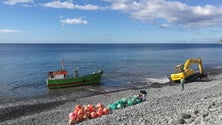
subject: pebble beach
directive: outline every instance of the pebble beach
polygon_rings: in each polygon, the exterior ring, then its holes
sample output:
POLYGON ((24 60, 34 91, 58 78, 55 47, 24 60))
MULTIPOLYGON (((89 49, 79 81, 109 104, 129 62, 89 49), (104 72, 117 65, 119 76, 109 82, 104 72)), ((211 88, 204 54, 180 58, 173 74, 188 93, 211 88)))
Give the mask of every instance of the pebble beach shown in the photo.
POLYGON ((0 124, 9 125, 14 125, 12 124, 21 125, 40 124, 55 125, 67 125, 69 119, 68 114, 72 112, 77 104, 85 105, 90 104, 96 105, 99 102, 106 106, 122 98, 139 94, 139 90, 144 90, 148 93, 146 101, 138 104, 121 109, 113 110, 110 114, 99 117, 95 119, 89 119, 79 123, 79 125, 118 125, 148 125, 146 124, 155 125, 175 125, 179 124, 194 125, 222 125, 222 73, 221 70, 216 72, 211 72, 207 81, 199 81, 185 84, 185 88, 183 92, 179 84, 171 86, 169 85, 157 85, 152 87, 149 85, 137 86, 132 88, 110 92, 101 91, 99 94, 87 97, 77 99, 73 99, 72 96, 66 96, 50 99, 42 99, 26 101, 14 103, 9 103, 0 105, 0 124))

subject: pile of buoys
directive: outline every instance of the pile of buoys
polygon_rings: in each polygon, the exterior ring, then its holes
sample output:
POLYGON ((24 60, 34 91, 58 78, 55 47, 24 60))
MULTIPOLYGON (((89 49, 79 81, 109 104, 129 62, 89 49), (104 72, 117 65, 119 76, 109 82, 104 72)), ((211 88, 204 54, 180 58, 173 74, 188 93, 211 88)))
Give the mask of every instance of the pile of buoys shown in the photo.
POLYGON ((100 116, 109 114, 110 112, 109 108, 104 108, 104 106, 100 103, 99 103, 95 106, 91 104, 85 105, 84 106, 80 105, 76 105, 74 111, 69 114, 69 125, 72 125, 80 122, 84 120, 98 118, 96 117, 100 117, 100 116))
POLYGON ((112 110, 125 108, 125 107, 134 105, 140 103, 144 101, 146 101, 147 92, 145 90, 141 90, 143 91, 140 91, 139 95, 130 96, 125 98, 120 99, 115 102, 108 105, 107 108, 103 108, 105 107, 100 103, 99 103, 95 106, 91 104, 86 105, 82 106, 80 105, 76 105, 74 111, 69 114, 69 125, 72 125, 80 122, 84 120, 97 118, 98 117, 109 114, 112 110))
POLYGON ((122 99, 115 101, 117 102, 112 103, 107 106, 110 110, 120 109, 124 108, 128 106, 134 105, 142 102, 140 98, 136 95, 135 96, 131 96, 126 98, 122 98, 122 99))

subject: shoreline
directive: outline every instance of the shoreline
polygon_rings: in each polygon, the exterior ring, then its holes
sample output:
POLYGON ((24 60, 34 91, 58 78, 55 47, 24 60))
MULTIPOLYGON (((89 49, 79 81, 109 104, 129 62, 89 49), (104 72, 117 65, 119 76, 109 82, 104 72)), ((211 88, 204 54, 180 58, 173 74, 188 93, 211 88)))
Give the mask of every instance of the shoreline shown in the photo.
POLYGON ((185 91, 180 91, 180 85, 170 86, 151 87, 147 85, 137 86, 130 88, 122 89, 114 91, 108 92, 103 91, 99 92, 95 95, 82 98, 75 98, 71 97, 71 95, 67 97, 63 96, 56 98, 48 98, 26 101, 12 103, 0 104, 0 124, 64 124, 64 125, 68 123, 68 115, 73 109, 75 105, 79 104, 83 105, 92 104, 96 104, 100 102, 106 106, 106 105, 122 98, 138 94, 140 90, 145 90, 148 92, 148 96, 147 101, 139 104, 122 109, 116 110, 110 114, 94 119, 87 120, 78 124, 148 124, 175 124, 181 116, 180 113, 188 113, 192 115, 192 119, 185 119, 186 123, 198 124, 206 122, 206 123, 217 124, 213 122, 217 122, 222 123, 222 113, 220 112, 222 108, 221 96, 222 94, 221 90, 222 88, 222 67, 217 70, 208 71, 210 81, 204 82, 196 82, 185 84, 185 91), (197 110, 201 113, 198 115, 194 115, 193 112, 197 110), (203 118, 203 113, 207 112, 208 114, 206 118, 203 118), (216 104, 213 106, 210 105, 213 101, 216 104), (208 109, 211 106, 212 112, 208 109), (219 117, 215 117, 215 113, 219 117))
MULTIPOLYGON (((66 88, 59 90, 60 89, 53 90, 49 90, 48 95, 45 94, 41 95, 26 97, 19 97, 11 98, 11 100, 5 99, 4 99, 0 102, 0 106, 3 105, 5 105, 13 103, 20 103, 27 102, 27 104, 31 100, 35 101, 36 100, 46 100, 51 99, 58 100, 61 98, 71 98, 69 97, 76 98, 82 98, 90 96, 93 96, 101 94, 108 92, 115 92, 122 91, 130 89, 135 89, 147 87, 151 87, 156 88, 161 87, 167 85, 168 79, 167 77, 164 77, 160 78, 143 78, 139 83, 138 80, 127 81, 125 82, 129 82, 123 86, 124 85, 116 86, 103 86, 98 85, 88 86, 82 86, 66 88), (73 93, 73 91, 77 91, 77 95, 76 93, 73 93)), ((207 74, 212 76, 220 74, 222 74, 222 68, 218 67, 220 68, 207 68, 206 70, 207 74)))

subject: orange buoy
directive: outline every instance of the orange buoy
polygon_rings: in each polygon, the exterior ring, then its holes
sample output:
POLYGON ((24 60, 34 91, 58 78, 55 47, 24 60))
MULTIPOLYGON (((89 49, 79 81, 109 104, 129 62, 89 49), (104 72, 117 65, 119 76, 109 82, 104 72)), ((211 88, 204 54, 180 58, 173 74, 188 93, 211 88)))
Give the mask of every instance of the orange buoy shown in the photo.
POLYGON ((92 118, 96 118, 97 117, 97 113, 96 112, 92 112, 90 113, 91 117, 92 118))
POLYGON ((105 115, 109 114, 110 110, 108 108, 104 108, 103 111, 104 116, 105 115))
POLYGON ((75 110, 78 110, 82 108, 82 106, 78 104, 78 105, 75 106, 75 110))
POLYGON ((100 103, 98 103, 95 107, 96 109, 100 108, 104 108, 104 106, 100 103))
POLYGON ((84 114, 84 110, 82 108, 78 110, 77 114, 79 115, 84 114))

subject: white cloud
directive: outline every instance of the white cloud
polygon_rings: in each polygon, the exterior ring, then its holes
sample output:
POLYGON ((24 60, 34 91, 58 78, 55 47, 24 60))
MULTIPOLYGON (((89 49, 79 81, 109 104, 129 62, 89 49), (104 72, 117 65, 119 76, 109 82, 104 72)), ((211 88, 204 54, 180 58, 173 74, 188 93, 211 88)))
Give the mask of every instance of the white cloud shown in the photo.
POLYGON ((162 28, 166 28, 171 27, 167 24, 161 24, 160 27, 162 28))
POLYGON ((93 5, 92 4, 82 5, 73 4, 72 0, 61 2, 60 0, 56 0, 54 1, 42 4, 41 5, 41 6, 53 8, 62 8, 73 9, 88 10, 96 10, 101 9, 99 6, 93 5))
POLYGON ((15 5, 19 3, 25 4, 30 3, 34 3, 34 1, 32 0, 5 0, 7 1, 3 2, 4 4, 15 5))
POLYGON ((77 18, 69 19, 70 18, 59 21, 63 24, 61 25, 70 24, 88 24, 88 21, 86 20, 81 19, 83 18, 77 18))
POLYGON ((22 31, 11 29, 2 29, 1 28, 0 33, 19 33, 24 31, 22 31))
MULTIPOLYGON (((121 11, 128 14, 133 18, 145 21, 152 22, 158 21, 158 19, 164 20, 171 24, 178 26, 187 27, 199 27, 216 26, 221 25, 222 19, 222 6, 204 5, 206 6, 191 6, 184 3, 178 1, 162 0, 110 0, 105 0, 103 1, 111 3, 110 9, 121 11)), ((161 24, 161 22, 157 22, 156 24, 161 24)))

